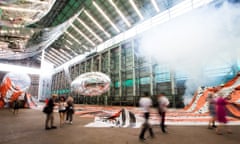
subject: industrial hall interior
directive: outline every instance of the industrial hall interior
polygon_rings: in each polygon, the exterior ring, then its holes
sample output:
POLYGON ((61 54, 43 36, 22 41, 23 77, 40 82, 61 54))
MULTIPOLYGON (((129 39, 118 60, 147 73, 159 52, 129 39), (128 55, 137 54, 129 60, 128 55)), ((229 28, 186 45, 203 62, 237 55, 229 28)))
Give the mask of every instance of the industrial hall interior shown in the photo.
POLYGON ((155 144, 163 143, 168 144, 215 144, 220 143, 235 144, 240 142, 240 125, 240 0, 0 0, 0 140, 0 144, 11 144, 22 143, 27 144, 58 143, 75 144, 79 143, 90 144, 136 144, 140 143, 155 144))

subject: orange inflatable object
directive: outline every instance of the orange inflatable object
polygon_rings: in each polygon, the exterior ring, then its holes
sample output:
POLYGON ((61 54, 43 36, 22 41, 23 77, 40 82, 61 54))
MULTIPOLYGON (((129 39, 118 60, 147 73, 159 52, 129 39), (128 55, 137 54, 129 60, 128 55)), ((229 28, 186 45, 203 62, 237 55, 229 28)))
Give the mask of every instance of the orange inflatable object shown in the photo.
POLYGON ((239 117, 240 119, 240 74, 239 74, 231 80, 225 83, 224 85, 220 86, 207 88, 202 91, 204 92, 196 92, 193 97, 191 102, 183 109, 190 112, 204 112, 202 113, 207 112, 209 111, 206 111, 206 103, 207 103, 206 99, 209 93, 217 94, 219 92, 223 93, 225 97, 230 97, 230 99, 228 99, 227 111, 233 116, 235 117, 239 117))
POLYGON ((11 95, 9 100, 11 100, 8 102, 12 102, 18 99, 18 98, 23 92, 19 90, 14 89, 12 85, 12 83, 9 77, 6 77, 6 78, 2 83, 0 86, 0 108, 3 108, 5 104, 7 93, 11 91, 13 92, 12 95, 11 95))

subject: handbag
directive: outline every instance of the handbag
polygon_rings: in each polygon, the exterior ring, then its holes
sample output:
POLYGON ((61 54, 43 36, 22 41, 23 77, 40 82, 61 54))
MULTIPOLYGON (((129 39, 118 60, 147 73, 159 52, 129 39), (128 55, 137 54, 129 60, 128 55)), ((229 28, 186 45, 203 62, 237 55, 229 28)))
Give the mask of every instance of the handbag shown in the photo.
POLYGON ((43 109, 43 112, 46 114, 50 114, 52 112, 50 107, 49 106, 45 106, 43 109))

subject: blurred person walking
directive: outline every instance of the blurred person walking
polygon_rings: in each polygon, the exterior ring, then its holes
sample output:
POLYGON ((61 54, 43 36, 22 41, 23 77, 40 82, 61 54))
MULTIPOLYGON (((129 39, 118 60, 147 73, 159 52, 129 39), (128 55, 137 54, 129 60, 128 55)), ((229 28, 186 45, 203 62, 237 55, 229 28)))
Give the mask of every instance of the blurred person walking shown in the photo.
POLYGON ((143 111, 144 116, 145 120, 142 126, 142 128, 141 132, 139 136, 139 138, 141 141, 145 140, 144 135, 147 130, 149 130, 150 135, 153 139, 154 135, 154 134, 151 126, 149 122, 150 110, 151 105, 152 107, 152 101, 149 97, 149 95, 146 91, 144 94, 144 97, 140 98, 139 104, 143 111))
POLYGON ((208 110, 209 108, 210 119, 208 125, 208 129, 216 128, 215 122, 216 118, 216 99, 214 97, 213 93, 209 93, 207 98, 206 100, 209 104, 208 110))
POLYGON ((216 133, 220 135, 223 134, 223 126, 227 131, 227 133, 232 133, 229 127, 226 128, 227 120, 226 115, 227 117, 226 106, 228 103, 227 99, 230 99, 230 97, 224 98, 224 95, 221 93, 219 93, 219 96, 216 103, 216 107, 217 121, 219 122, 219 126, 216 129, 216 133))
POLYGON ((163 93, 159 95, 158 98, 158 111, 161 118, 160 126, 163 133, 167 133, 168 132, 164 129, 166 128, 165 123, 165 118, 167 110, 167 106, 169 105, 169 101, 165 95, 165 93, 163 93))

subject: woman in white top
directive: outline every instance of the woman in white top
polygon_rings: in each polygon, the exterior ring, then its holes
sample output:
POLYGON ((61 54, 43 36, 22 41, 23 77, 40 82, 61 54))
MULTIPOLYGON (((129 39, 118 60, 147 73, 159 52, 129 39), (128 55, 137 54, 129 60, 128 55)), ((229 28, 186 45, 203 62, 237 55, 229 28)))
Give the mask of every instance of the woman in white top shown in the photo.
POLYGON ((62 127, 63 126, 66 113, 66 109, 67 103, 66 105, 65 99, 62 95, 60 98, 60 100, 58 106, 59 110, 60 122, 60 127, 62 127))

